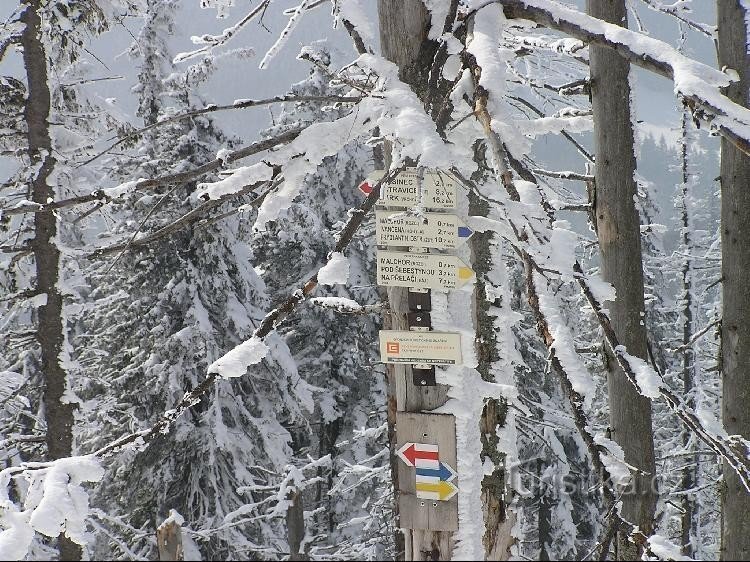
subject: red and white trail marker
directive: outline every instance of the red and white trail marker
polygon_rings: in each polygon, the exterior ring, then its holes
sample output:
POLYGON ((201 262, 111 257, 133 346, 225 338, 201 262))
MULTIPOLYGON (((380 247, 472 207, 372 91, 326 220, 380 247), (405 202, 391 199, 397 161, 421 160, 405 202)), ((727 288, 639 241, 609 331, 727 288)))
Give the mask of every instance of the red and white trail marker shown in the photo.
POLYGON ((440 466, 438 446, 433 444, 411 443, 406 443, 395 453, 409 466, 428 469, 439 470, 440 466))

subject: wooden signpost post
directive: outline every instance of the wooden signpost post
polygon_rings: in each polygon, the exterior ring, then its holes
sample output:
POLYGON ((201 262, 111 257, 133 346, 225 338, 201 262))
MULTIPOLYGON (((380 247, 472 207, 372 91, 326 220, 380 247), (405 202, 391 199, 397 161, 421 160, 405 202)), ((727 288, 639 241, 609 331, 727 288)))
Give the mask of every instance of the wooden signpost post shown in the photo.
MULTIPOLYGON (((396 400, 394 448, 395 464, 394 482, 397 486, 399 527, 410 534, 411 551, 406 553, 406 560, 430 558, 427 552, 450 552, 452 543, 451 532, 458 529, 458 485, 455 417, 451 415, 423 413, 443 405, 447 397, 446 388, 436 382, 435 368, 462 364, 461 333, 432 331, 430 314, 432 306, 430 290, 446 291, 460 288, 474 279, 473 270, 457 256, 434 252, 455 250, 468 240, 473 233, 457 215, 447 212, 456 208, 458 194, 456 178, 443 171, 424 170, 420 186, 417 169, 407 169, 381 188, 376 215, 377 257, 377 283, 388 290, 393 312, 390 330, 380 331, 381 361, 389 366, 395 378, 396 400)), ((364 193, 371 193, 371 187, 384 173, 376 172, 358 187, 364 193)))

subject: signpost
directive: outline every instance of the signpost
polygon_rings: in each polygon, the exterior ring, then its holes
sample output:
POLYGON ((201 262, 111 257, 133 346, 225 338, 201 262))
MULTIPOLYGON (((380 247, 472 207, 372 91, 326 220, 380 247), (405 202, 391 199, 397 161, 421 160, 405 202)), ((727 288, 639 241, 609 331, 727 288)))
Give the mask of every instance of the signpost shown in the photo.
MULTIPOLYGON (((423 548, 435 549, 435 540, 440 540, 440 552, 450 552, 451 532, 458 529, 458 488, 455 483, 457 460, 455 416, 417 413, 438 407, 447 401, 445 385, 437 384, 435 375, 436 365, 446 366, 462 364, 461 333, 432 331, 430 312, 432 308, 431 289, 445 290, 456 289, 468 284, 474 276, 473 270, 457 256, 429 253, 433 250, 456 250, 474 233, 457 215, 445 211, 457 208, 458 197, 467 200, 458 189, 458 179, 442 170, 424 170, 420 180, 416 168, 409 168, 380 186, 376 224, 377 245, 391 249, 377 251, 377 283, 383 287, 409 288, 408 293, 402 289, 389 289, 389 300, 394 304, 389 325, 402 330, 380 330, 379 339, 382 362, 388 364, 389 381, 395 400, 389 400, 389 422, 395 413, 395 453, 403 462, 395 463, 394 483, 398 483, 398 525, 408 536, 424 538, 413 542, 414 554, 427 552, 423 548)), ((376 170, 358 188, 367 196, 385 173, 376 170)))
POLYGON ((452 214, 432 213, 425 213, 421 216, 407 215, 397 211, 376 211, 376 230, 377 244, 385 246, 417 246, 426 248, 445 249, 454 249, 468 240, 474 232, 457 216, 452 214))
POLYGON ((381 361, 385 363, 396 363, 442 365, 452 365, 461 364, 461 337, 459 333, 436 332, 432 331, 426 332, 387 330, 383 330, 379 332, 380 340, 381 361))
MULTIPOLYGON (((418 185, 417 172, 415 168, 408 168, 388 183, 381 185, 378 205, 407 208, 417 206, 422 206, 429 209, 452 209, 456 207, 457 183, 454 177, 443 171, 425 171, 423 178, 421 194, 418 185)), ((367 195, 372 191, 372 186, 384 176, 385 171, 374 171, 358 188, 367 195)))
POLYGON ((384 286, 429 288, 434 289, 453 289, 462 287, 474 277, 474 272, 459 258, 455 256, 432 254, 419 254, 390 251, 377 251, 377 284, 384 286))

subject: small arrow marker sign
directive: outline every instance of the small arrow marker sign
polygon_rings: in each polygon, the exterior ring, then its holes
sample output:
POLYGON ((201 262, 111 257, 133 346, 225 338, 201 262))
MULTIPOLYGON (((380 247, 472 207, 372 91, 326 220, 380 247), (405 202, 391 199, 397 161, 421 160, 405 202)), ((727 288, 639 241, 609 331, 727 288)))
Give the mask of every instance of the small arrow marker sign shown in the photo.
POLYGON ((374 179, 367 179, 361 183, 358 188, 363 194, 368 195, 372 192, 373 187, 378 181, 374 179))
POLYGON ((450 482, 458 476, 455 470, 439 460, 439 453, 437 445, 408 442, 404 444, 396 453, 408 466, 416 467, 415 481, 416 497, 425 499, 445 501, 457 494, 458 488, 450 482))
POLYGON ((436 470, 440 468, 438 445, 415 443, 406 443, 397 451, 397 455, 409 466, 436 470))
POLYGON ((418 254, 390 251, 377 251, 377 284, 384 286, 391 286, 417 288, 444 289, 452 289, 459 288, 468 283, 474 276, 474 271, 459 258, 455 256, 434 254, 418 254))
POLYGON ((378 245, 393 246, 414 246, 439 249, 454 249, 468 240, 473 233, 471 229, 463 223, 459 217, 451 214, 431 213, 425 213, 420 216, 406 215, 402 212, 394 211, 376 211, 376 237, 378 245))
POLYGON ((434 482, 444 481, 449 482, 453 480, 457 477, 457 473, 449 466, 441 461, 439 464, 439 469, 425 468, 417 468, 416 471, 417 481, 434 482))
POLYGON ((441 481, 437 483, 425 483, 417 481, 416 486, 416 495, 418 498, 443 501, 448 500, 458 493, 458 488, 450 482, 445 481, 441 481))

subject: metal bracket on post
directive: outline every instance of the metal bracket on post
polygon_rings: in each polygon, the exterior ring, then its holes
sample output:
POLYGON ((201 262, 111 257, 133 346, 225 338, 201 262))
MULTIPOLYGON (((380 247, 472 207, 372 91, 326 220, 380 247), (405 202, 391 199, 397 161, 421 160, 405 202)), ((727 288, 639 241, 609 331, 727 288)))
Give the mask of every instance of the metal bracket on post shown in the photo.
MULTIPOLYGON (((417 363, 412 365, 412 382, 414 386, 421 387, 436 386, 435 367, 428 364, 417 363)), ((407 317, 410 331, 431 331, 431 318, 429 312, 408 312, 407 317)))
POLYGON ((430 289, 409 288, 408 291, 408 308, 410 311, 429 312, 431 311, 431 293, 430 289))
POLYGON ((412 381, 415 386, 420 387, 437 386, 434 366, 423 364, 415 364, 412 368, 412 381))

